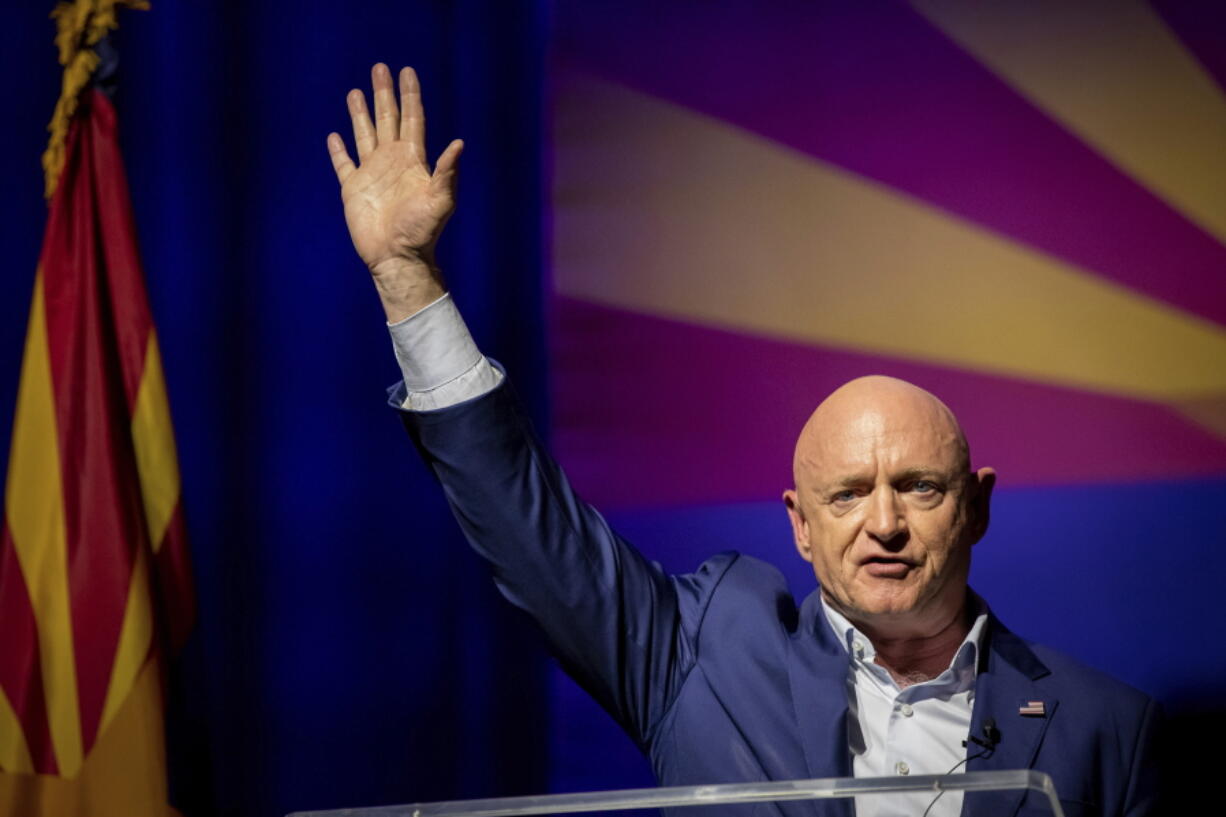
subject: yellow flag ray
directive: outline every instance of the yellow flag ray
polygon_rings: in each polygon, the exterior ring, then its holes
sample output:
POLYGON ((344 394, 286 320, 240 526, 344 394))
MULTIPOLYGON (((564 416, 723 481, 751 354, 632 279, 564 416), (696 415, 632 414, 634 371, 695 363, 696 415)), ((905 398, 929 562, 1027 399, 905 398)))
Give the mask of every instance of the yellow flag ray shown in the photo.
POLYGON ((21 724, 4 691, 0 688, 0 772, 11 772, 21 774, 32 774, 34 770, 33 763, 21 724))
POLYGON ((138 549, 133 567, 123 620, 100 723, 99 730, 106 730, 131 691, 141 670, 149 661, 153 635, 153 613, 150 598, 149 575, 149 558, 145 549, 138 549))
POLYGON ((1034 0, 979 3, 956 0, 914 0, 916 9, 1041 109, 1066 126, 1121 169, 1220 240, 1226 241, 1226 98, 1214 81, 1147 4, 1138 0, 1034 0))
MULTIPOLYGON (((169 524, 179 500, 180 482, 173 431, 156 333, 150 331, 141 379, 134 407, 131 428, 147 524, 153 553, 160 550, 169 524)), ((120 634, 99 728, 105 730, 123 704, 149 657, 154 635, 154 615, 151 602, 149 554, 139 548, 132 572, 120 634)))
POLYGON ((56 417, 44 307, 43 278, 41 268, 37 274, 21 374, 5 498, 5 512, 35 616, 50 729, 60 775, 71 778, 78 772, 83 761, 67 571, 67 553, 56 417))
POLYGON ((637 311, 785 339, 864 351, 1142 398, 1185 399, 1226 393, 1226 332, 1214 324, 1148 298, 892 190, 689 111, 595 79, 575 79, 557 90, 555 284, 562 294, 637 311))
POLYGON ((155 332, 150 332, 142 375, 133 412, 131 428, 150 540, 155 554, 160 550, 169 524, 179 501, 180 479, 171 417, 157 338, 155 332))
POLYGON ((110 727, 100 735, 76 777, 70 780, 56 775, 0 775, 0 814, 23 815, 89 815, 93 817, 128 817, 134 815, 153 817, 173 817, 179 813, 168 806, 168 793, 165 770, 161 688, 156 662, 148 661, 144 666, 129 694, 113 718, 110 727))

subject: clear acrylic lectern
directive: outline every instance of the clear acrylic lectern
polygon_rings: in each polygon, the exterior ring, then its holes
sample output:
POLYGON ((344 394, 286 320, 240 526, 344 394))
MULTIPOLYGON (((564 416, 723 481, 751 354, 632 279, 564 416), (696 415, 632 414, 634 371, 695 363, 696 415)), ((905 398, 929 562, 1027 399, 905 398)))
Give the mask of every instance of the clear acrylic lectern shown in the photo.
POLYGON ((828 799, 930 792, 935 796, 944 791, 980 792, 1028 789, 1044 795, 1053 817, 1064 817, 1052 780, 1047 774, 1031 770, 985 771, 946 775, 921 775, 906 777, 842 778, 670 787, 468 800, 444 801, 388 806, 293 813, 287 817, 514 817, 530 815, 668 808, 703 805, 741 804, 812 799, 828 799))

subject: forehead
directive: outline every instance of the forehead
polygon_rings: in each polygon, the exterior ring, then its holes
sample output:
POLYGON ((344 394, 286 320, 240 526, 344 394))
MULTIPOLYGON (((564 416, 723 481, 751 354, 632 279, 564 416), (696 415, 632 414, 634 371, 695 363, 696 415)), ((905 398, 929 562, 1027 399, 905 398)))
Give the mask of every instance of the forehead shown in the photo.
POLYGON ((941 411, 894 411, 884 409, 862 411, 850 416, 832 418, 820 424, 797 451, 798 459, 811 479, 823 481, 875 475, 879 472, 928 471, 953 474, 961 468, 964 450, 960 434, 950 418, 941 411))

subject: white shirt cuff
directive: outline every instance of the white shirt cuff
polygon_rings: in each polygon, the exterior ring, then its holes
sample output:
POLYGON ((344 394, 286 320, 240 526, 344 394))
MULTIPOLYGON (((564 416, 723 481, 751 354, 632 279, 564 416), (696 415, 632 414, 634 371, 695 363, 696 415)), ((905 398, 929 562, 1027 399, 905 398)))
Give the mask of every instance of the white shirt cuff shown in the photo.
POLYGON ((444 408, 481 395, 493 389, 501 382, 503 375, 481 354, 449 293, 445 293, 439 299, 405 319, 388 325, 394 351, 404 379, 407 395, 403 408, 414 410, 428 410, 444 408))

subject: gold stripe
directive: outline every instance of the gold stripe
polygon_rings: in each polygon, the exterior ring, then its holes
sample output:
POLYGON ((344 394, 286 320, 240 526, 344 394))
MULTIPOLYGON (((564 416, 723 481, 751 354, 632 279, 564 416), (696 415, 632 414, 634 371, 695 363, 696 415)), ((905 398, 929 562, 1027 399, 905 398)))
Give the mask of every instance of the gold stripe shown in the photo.
POLYGON ((79 774, 71 780, 51 775, 0 774, 0 814, 24 817, 62 815, 122 815, 126 817, 177 817, 178 812, 169 807, 162 716, 162 700, 158 663, 151 660, 146 662, 129 695, 107 731, 100 734, 79 774))
POLYGON ((0 688, 0 771, 23 774, 31 774, 35 771, 22 725, 3 690, 0 688))
POLYGON ((574 79, 560 85, 557 100, 554 271, 562 294, 633 310, 801 342, 847 348, 1143 398, 1182 399, 1226 394, 1226 332, 1216 325, 1139 294, 890 189, 694 113, 594 79, 574 79))
POLYGON ((1226 440, 1226 395, 1195 400, 1176 402, 1172 407, 1185 417, 1207 430, 1226 440))
POLYGON ((139 548, 132 572, 121 630, 99 728, 100 734, 105 731, 127 698, 140 672, 148 657, 153 636, 153 619, 148 582, 149 558, 144 548, 139 548))
POLYGON ((1033 0, 985 3, 962 0, 914 0, 921 13, 1030 100, 1103 154, 1106 158, 1219 239, 1226 241, 1226 99, 1217 85, 1151 8, 1138 0, 1033 0))
POLYGON ((44 308, 43 278, 41 268, 37 275, 21 375, 6 490, 6 512, 17 555, 35 614, 50 729, 60 774, 71 778, 81 767, 82 751, 67 569, 67 551, 54 398, 44 308))
POLYGON ((154 554, 160 550, 180 494, 180 478, 172 425, 156 333, 150 330, 143 372, 134 407, 131 427, 148 529, 154 554))

